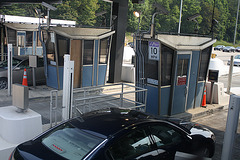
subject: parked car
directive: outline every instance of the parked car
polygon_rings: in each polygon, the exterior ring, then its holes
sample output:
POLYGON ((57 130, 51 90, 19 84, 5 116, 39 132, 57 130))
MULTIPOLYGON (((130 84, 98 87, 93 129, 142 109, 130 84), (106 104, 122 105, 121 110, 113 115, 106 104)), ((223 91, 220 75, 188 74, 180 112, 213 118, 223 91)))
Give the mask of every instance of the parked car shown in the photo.
POLYGON ((235 50, 236 52, 240 52, 240 47, 236 47, 235 50))
MULTIPOLYGON (((236 55, 234 58, 233 63, 234 66, 240 66, 240 55, 236 55)), ((230 61, 232 60, 228 60, 228 63, 226 64, 230 65, 230 61)))
MULTIPOLYGON (((29 56, 14 56, 12 62, 12 71, 13 69, 12 75, 13 83, 18 83, 22 84, 24 70, 26 67, 28 84, 31 85, 33 84, 32 69, 33 68, 29 67, 29 56)), ((0 89, 7 89, 8 85, 8 63, 9 62, 5 61, 1 63, 0 64, 0 89)), ((36 83, 44 83, 46 82, 44 72, 44 67, 43 58, 38 58, 38 67, 36 67, 35 71, 35 75, 36 83)))
POLYGON ((227 46, 223 48, 223 52, 235 52, 235 48, 231 46, 227 46))
POLYGON ((73 160, 78 159, 104 160, 105 159, 111 160, 136 159, 143 160, 147 159, 151 160, 166 159, 174 159, 176 151, 194 154, 198 154, 202 156, 211 157, 214 155, 215 145, 215 136, 211 131, 197 124, 177 119, 161 118, 150 115, 149 114, 134 110, 115 108, 111 108, 85 113, 80 117, 68 120, 47 131, 39 136, 31 140, 17 146, 10 156, 9 160, 37 160, 56 159, 58 160, 69 159, 73 160))
POLYGON ((222 45, 216 45, 218 46, 214 47, 214 50, 220 50, 218 51, 224 50, 222 49, 226 46, 222 45))
POLYGON ((126 44, 132 48, 134 48, 134 43, 133 42, 130 42, 126 44))

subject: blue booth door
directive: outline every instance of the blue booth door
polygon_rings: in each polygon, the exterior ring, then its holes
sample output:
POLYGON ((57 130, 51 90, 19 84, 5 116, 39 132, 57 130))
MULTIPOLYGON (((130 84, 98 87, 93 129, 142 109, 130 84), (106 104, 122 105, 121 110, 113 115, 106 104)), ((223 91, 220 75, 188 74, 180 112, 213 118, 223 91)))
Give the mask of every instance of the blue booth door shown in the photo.
POLYGON ((174 91, 173 103, 172 110, 172 114, 176 114, 180 113, 185 112, 188 93, 189 79, 190 75, 188 74, 190 73, 189 71, 191 59, 191 54, 188 52, 179 52, 177 56, 176 72, 175 76, 174 91))

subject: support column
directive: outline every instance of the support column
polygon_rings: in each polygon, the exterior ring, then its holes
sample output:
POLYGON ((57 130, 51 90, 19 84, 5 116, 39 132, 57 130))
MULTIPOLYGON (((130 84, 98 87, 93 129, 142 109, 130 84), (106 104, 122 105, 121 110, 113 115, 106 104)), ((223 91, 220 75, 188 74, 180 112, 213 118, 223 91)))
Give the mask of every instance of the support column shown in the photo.
POLYGON ((119 82, 121 81, 122 61, 123 57, 124 43, 125 38, 125 34, 127 23, 128 4, 128 0, 113 0, 113 14, 112 12, 113 17, 117 16, 117 17, 113 22, 114 26, 115 34, 113 35, 112 44, 110 55, 109 79, 108 82, 112 83, 119 82))

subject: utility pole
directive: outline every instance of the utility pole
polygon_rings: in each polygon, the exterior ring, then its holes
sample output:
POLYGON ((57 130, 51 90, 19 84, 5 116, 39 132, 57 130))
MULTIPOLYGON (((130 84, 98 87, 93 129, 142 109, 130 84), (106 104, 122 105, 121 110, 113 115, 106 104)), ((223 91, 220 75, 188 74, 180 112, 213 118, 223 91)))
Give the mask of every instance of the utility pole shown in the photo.
POLYGON ((182 12, 182 8, 183 0, 181 0, 180 11, 179 24, 178 30, 178 34, 180 34, 181 20, 182 12))
POLYGON ((237 28, 238 18, 239 8, 240 0, 238 0, 238 4, 237 13, 236 22, 234 36, 234 40, 233 45, 235 45, 236 37, 237 28))

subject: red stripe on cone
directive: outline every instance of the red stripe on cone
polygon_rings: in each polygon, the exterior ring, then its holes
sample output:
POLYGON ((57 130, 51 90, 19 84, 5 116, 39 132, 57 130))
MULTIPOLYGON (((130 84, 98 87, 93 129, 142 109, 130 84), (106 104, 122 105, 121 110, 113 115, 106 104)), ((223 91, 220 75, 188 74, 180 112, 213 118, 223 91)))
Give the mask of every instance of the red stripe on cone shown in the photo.
POLYGON ((27 74, 26 69, 24 69, 24 73, 23 78, 22 85, 27 86, 28 86, 27 79, 27 74))

